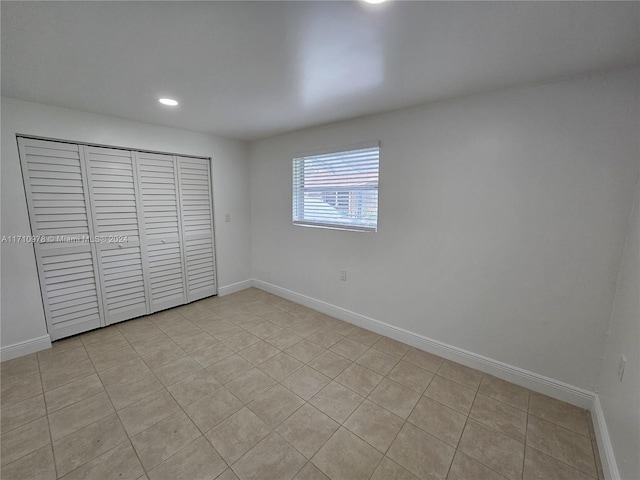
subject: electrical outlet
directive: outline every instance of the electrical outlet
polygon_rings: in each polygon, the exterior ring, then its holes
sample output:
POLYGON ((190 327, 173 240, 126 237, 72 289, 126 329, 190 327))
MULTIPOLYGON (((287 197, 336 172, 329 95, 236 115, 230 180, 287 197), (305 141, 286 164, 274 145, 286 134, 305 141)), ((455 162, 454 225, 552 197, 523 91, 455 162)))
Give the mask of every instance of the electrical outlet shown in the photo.
POLYGON ((626 357, 623 355, 621 355, 619 360, 618 373, 618 378, 620 382, 622 382, 624 374, 626 363, 626 357))
POLYGON ((346 270, 341 270, 340 273, 340 280, 343 281, 347 281, 347 274, 346 270))
POLYGON ((231 222, 231 215, 230 213, 226 213, 225 216, 225 222, 231 222))

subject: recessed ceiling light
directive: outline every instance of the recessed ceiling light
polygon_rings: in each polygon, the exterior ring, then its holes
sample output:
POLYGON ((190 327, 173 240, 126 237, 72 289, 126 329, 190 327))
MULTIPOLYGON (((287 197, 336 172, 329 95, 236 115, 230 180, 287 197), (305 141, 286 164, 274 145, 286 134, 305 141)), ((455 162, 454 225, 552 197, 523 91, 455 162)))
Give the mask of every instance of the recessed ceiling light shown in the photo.
POLYGON ((160 98, 159 101, 161 104, 169 106, 177 106, 178 104, 178 102, 176 100, 168 98, 160 98))
POLYGON ((362 0, 366 3, 373 4, 380 4, 385 2, 387 0, 362 0))

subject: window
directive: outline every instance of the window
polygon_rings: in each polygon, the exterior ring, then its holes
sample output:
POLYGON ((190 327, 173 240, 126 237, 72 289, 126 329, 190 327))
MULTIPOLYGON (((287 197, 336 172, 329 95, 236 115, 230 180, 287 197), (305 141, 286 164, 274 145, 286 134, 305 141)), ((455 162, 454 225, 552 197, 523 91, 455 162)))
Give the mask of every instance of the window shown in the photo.
POLYGON ((302 156, 293 159, 293 224, 298 225, 361 231, 377 231, 379 160, 379 145, 374 144, 350 150, 302 156))

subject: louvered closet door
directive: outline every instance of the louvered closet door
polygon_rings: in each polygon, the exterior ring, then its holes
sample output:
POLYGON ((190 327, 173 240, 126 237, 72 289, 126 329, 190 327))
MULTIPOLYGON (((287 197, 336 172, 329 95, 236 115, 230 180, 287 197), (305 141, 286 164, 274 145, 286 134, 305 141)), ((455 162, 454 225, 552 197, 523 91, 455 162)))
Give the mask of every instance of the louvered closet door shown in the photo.
POLYGON ((97 245, 102 293, 106 323, 110 324, 146 314, 149 310, 146 291, 147 277, 146 253, 142 247, 144 243, 144 228, 141 224, 141 215, 135 179, 135 165, 132 151, 85 146, 84 151, 87 164, 92 206, 95 221, 96 235, 102 240, 97 245))
POLYGON ((86 177, 81 157, 82 153, 78 145, 25 138, 19 138, 19 147, 32 231, 39 241, 34 245, 48 330, 52 340, 58 339, 96 328, 103 325, 99 282, 97 276, 96 247, 87 240, 93 235, 91 215, 88 201, 86 177), (46 242, 42 244, 40 236, 46 237, 46 242))
POLYGON ((212 198, 211 179, 209 167, 210 161, 205 159, 178 157, 179 178, 182 228, 184 252, 185 257, 188 301, 192 301, 216 294, 215 262, 213 234, 212 198))
POLYGON ((143 207, 149 270, 150 299, 152 312, 187 303, 185 273, 181 240, 181 231, 176 158, 172 156, 138 152, 135 157, 138 170, 139 189, 141 194, 143 207))

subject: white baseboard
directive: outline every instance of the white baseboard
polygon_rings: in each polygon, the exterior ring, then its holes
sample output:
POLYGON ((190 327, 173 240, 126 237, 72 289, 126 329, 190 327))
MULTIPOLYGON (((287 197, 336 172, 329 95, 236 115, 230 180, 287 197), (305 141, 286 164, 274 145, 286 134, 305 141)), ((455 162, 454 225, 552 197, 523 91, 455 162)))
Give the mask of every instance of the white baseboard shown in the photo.
POLYGON ((598 393, 595 396, 591 410, 592 418, 602 465, 603 471, 607 480, 620 480, 620 476, 615 457, 604 414, 598 393))
POLYGON ((0 348, 0 361, 4 361, 26 355, 50 348, 51 348, 51 340, 49 335, 46 335, 39 337, 22 342, 6 346, 0 348))
POLYGON ((249 279, 244 281, 243 281, 224 286, 218 287, 218 296, 223 296, 237 292, 254 286, 254 279, 249 279))
POLYGON ((254 278, 253 286, 352 324, 394 339, 423 350, 492 375, 521 386, 591 411, 596 394, 591 392, 539 374, 450 345, 406 330, 313 298, 254 278))

